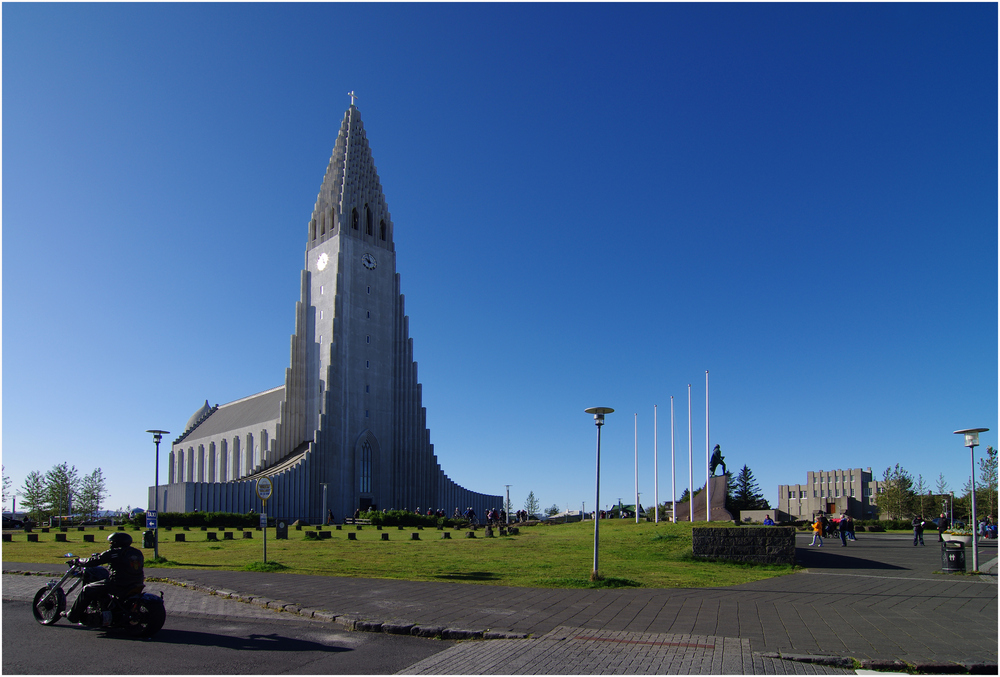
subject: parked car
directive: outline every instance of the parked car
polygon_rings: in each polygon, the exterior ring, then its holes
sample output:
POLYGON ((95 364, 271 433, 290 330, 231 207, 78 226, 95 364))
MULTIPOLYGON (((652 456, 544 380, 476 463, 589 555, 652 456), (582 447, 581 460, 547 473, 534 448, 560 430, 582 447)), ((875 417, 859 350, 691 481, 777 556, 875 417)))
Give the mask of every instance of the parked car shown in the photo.
POLYGON ((2 529, 18 529, 23 528, 23 522, 20 520, 12 518, 7 516, 3 516, 2 521, 2 529))

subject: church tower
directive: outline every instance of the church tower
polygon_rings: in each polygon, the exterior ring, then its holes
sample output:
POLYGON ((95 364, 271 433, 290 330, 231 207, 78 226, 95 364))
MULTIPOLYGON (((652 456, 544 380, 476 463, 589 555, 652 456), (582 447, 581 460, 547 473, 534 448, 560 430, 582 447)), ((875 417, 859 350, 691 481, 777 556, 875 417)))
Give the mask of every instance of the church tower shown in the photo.
POLYGON ((168 499, 184 494, 187 509, 235 509, 254 498, 246 485, 267 474, 275 484, 274 506, 284 518, 321 519, 328 508, 339 518, 367 508, 444 508, 448 513, 471 506, 482 516, 488 507, 501 507, 501 496, 475 493, 456 485, 440 469, 430 441, 396 263, 392 221, 354 95, 345 114, 307 226, 304 268, 300 275, 300 298, 295 307, 295 326, 284 386, 214 408, 205 403, 195 414, 171 450, 170 481, 162 505, 180 509, 168 499))

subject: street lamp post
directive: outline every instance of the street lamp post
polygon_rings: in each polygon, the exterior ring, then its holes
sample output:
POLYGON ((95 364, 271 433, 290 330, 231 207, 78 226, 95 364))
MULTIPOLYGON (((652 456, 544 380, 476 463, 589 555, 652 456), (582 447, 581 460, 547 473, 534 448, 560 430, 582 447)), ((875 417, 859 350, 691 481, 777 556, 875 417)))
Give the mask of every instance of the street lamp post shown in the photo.
POLYGON ((159 445, 163 435, 170 433, 167 431, 154 429, 145 431, 152 434, 156 449, 156 460, 154 494, 154 509, 156 516, 156 526, 154 529, 154 558, 159 559, 158 548, 159 500, 159 484, 158 480, 159 460, 159 445))
MULTIPOLYGON (((601 428, 604 423, 604 418, 606 414, 613 413, 614 409, 607 407, 592 407, 585 410, 585 413, 592 414, 597 428, 597 452, 596 475, 596 493, 595 506, 599 506, 600 484, 600 458, 601 436, 601 428)), ((599 542, 599 523, 600 521, 599 510, 595 510, 595 523, 593 568, 591 576, 592 581, 599 580, 598 556, 599 542)))
POLYGON ((978 573, 978 528, 976 520, 976 511, 975 462, 974 451, 975 447, 979 445, 979 433, 988 431, 988 428, 974 428, 954 431, 954 434, 964 434, 965 438, 965 446, 970 448, 972 466, 971 485, 971 520, 973 532, 973 571, 978 573))

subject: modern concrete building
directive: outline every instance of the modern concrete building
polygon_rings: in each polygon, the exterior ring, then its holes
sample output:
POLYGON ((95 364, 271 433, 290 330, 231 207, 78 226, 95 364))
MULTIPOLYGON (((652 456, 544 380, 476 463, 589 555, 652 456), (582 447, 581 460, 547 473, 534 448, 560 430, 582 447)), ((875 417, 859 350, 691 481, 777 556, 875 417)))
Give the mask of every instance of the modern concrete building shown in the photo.
POLYGON ((870 467, 866 469, 858 468, 808 472, 806 484, 790 485, 779 485, 779 501, 777 510, 788 515, 792 519, 811 519, 817 512, 839 515, 845 512, 855 519, 874 519, 878 517, 878 510, 873 497, 882 492, 882 482, 875 480, 870 467))
MULTIPOLYGON (((444 508, 448 515, 472 506, 480 516, 503 503, 500 496, 475 493, 456 484, 441 471, 430 440, 396 265, 394 228, 358 109, 352 102, 345 115, 306 230, 305 266, 300 275, 300 300, 296 303, 290 361, 282 385, 221 406, 205 403, 193 414, 170 448, 168 485, 159 487, 161 511, 246 511, 262 508, 254 490, 257 478, 269 476, 275 486, 267 513, 291 519, 322 520, 329 508, 338 520, 360 508, 444 508)), ((154 492, 151 486, 148 505, 153 506, 154 492)))

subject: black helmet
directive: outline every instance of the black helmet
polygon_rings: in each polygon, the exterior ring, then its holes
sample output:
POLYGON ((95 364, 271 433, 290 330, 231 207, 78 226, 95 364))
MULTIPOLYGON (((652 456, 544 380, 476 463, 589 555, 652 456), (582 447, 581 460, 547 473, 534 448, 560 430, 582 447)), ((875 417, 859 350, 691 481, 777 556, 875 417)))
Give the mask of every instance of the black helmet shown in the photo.
POLYGON ((107 540, 112 548, 120 548, 128 546, 132 544, 133 540, 131 536, 124 532, 114 532, 108 536, 107 540))

